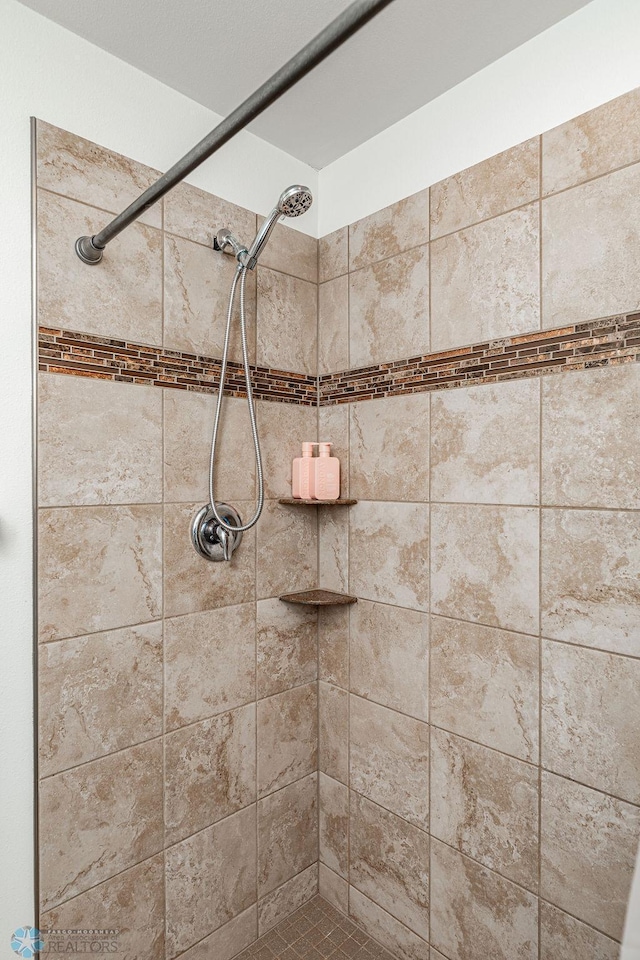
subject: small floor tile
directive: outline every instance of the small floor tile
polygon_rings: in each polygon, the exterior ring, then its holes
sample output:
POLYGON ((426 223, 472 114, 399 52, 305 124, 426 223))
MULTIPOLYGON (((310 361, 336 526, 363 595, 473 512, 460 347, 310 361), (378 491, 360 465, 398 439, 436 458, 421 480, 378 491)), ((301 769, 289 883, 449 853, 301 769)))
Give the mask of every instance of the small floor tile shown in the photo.
POLYGON ((364 933, 358 926, 319 896, 315 896, 291 915, 241 953, 235 960, 375 960, 395 960, 392 955, 364 933))

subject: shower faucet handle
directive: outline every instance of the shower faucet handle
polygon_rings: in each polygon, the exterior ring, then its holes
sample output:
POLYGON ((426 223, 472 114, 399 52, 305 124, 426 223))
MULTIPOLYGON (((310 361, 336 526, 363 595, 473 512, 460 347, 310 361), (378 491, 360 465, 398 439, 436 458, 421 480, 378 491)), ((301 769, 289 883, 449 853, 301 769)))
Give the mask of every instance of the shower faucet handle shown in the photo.
MULTIPOLYGON (((243 535, 242 531, 230 531, 220 524, 214 514, 210 504, 206 504, 196 515, 192 521, 191 532, 192 543, 197 553, 205 559, 216 562, 221 561, 231 561, 233 553, 241 543, 243 535)), ((242 520, 235 508, 225 503, 216 502, 216 509, 219 516, 227 524, 233 527, 242 526, 242 520)))
POLYGON ((222 546, 223 552, 223 557, 226 562, 231 560, 234 547, 235 536, 220 525, 217 528, 217 537, 222 546))

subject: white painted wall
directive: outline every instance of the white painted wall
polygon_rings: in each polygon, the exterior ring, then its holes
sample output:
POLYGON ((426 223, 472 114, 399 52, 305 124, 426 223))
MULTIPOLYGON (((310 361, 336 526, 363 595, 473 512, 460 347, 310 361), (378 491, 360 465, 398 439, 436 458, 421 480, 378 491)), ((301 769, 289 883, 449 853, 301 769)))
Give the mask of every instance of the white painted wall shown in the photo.
POLYGON ((440 180, 640 86, 640 0, 596 0, 397 123, 321 170, 319 237, 420 190, 440 180))
MULTIPOLYGON (((9 935, 17 925, 33 922, 32 825, 32 671, 31 653, 32 543, 31 484, 30 119, 31 114, 164 171, 220 121, 217 115, 11 0, 0 0, 0 319, 2 335, 0 390, 1 459, 0 476, 0 666, 3 693, 0 699, 0 958, 16 957, 9 947, 9 935)), ((317 172, 251 134, 242 134, 191 176, 192 183, 251 209, 268 213, 284 186, 292 182, 305 182, 317 193, 317 172)), ((316 235, 316 204, 308 214, 295 225, 316 235)))
MULTIPOLYGON (((0 699, 0 959, 14 957, 7 943, 14 926, 32 921, 32 864, 31 473, 31 375, 29 115, 34 115, 157 168, 166 169, 218 122, 218 116, 11 0, 0 0, 0 321, 2 325, 0 416, 3 455, 0 476, 0 647, 3 693, 0 699)), ((321 236, 639 85, 640 0, 595 0, 590 5, 329 166, 319 173, 249 134, 242 134, 189 179, 197 185, 245 206, 266 213, 284 184, 302 180, 321 196, 312 213, 294 226, 321 236)))

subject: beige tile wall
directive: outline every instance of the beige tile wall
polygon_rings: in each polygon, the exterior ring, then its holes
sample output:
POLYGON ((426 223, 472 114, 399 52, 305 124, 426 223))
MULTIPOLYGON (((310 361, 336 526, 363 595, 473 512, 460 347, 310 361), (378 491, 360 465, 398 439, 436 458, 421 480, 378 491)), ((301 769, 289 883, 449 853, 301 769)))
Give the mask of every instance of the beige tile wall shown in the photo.
MULTIPOLYGON (((42 376, 40 455, 42 852, 44 920, 59 926, 115 914, 137 958, 161 956, 166 925, 166 957, 232 956, 319 889, 402 960, 549 960, 614 960, 640 824, 640 742, 638 456, 640 373, 627 366, 316 409, 259 403, 268 500, 257 535, 246 535, 235 569, 202 567, 184 536, 194 509, 205 499, 211 397, 73 379, 42 376), (288 466, 302 437, 331 440, 343 466, 343 490, 360 500, 350 511, 284 509, 274 501, 289 493, 288 466), (357 593, 357 606, 322 610, 316 651, 316 614, 280 605, 277 593, 314 585, 357 593), (86 811, 110 812, 100 828, 86 811)), ((639 308, 637 272, 640 100, 635 92, 324 238, 317 244, 279 226, 247 298, 259 332, 249 346, 258 363, 323 374, 639 308)), ((41 319, 80 330, 216 354, 221 337, 210 316, 224 309, 230 267, 209 257, 212 232, 224 221, 250 235, 255 215, 186 185, 176 190, 109 254, 108 275, 93 280, 69 253, 67 241, 117 211, 154 173, 41 123, 39 169, 41 319)), ((219 492, 252 511, 256 486, 242 401, 230 401, 219 492)))
MULTIPOLYGON (((344 488, 359 504, 320 524, 320 570, 359 598, 357 605, 320 617, 320 891, 337 906, 348 911, 401 960, 462 960, 612 960, 616 958, 640 827, 640 411, 640 366, 632 364, 320 408, 320 438, 334 440, 343 462, 344 488)), ((640 303, 639 255, 640 97, 637 92, 506 152, 320 241, 319 372, 335 371, 636 309, 640 303)))
MULTIPOLYGON (((301 440, 317 438, 317 409, 262 401, 258 406, 268 497, 258 534, 247 532, 232 565, 209 564, 197 557, 188 538, 191 516, 208 499, 207 476, 214 397, 203 393, 144 387, 43 373, 39 384, 40 796, 41 926, 119 928, 121 949, 135 960, 205 956, 232 957, 318 890, 317 619, 314 610, 286 606, 276 599, 280 592, 317 586, 317 517, 277 505, 277 497, 290 494, 289 469, 301 440)), ((220 355, 233 261, 211 252, 212 233, 227 224, 248 241, 257 227, 255 214, 183 184, 113 244, 100 268, 85 268, 73 253, 74 236, 100 226, 154 179, 156 172, 41 122, 38 126, 39 320, 45 323, 207 355, 220 355)), ((317 241, 279 225, 257 275, 246 285, 251 359, 282 368, 316 371, 317 241), (256 346, 256 312, 261 334, 256 346)), ((246 519, 255 509, 256 475, 245 400, 226 399, 216 494, 236 504, 246 519)))

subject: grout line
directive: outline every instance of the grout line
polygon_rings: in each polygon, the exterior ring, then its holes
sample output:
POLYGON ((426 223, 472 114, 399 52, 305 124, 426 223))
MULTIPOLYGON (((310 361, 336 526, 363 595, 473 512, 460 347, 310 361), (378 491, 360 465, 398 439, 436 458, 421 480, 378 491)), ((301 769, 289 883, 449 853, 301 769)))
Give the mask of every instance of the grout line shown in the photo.
MULTIPOLYGON (((316 791, 317 811, 317 859, 319 865, 321 852, 321 815, 322 803, 320 785, 320 686, 319 682, 320 674, 320 648, 323 617, 321 611, 317 609, 316 615, 316 765, 317 787, 316 791)), ((321 421, 320 406, 320 245, 318 240, 316 246, 317 279, 316 288, 316 441, 319 441, 321 421)), ((316 586, 320 587, 321 551, 321 544, 322 530, 320 522, 320 509, 316 513, 316 586)), ((318 865, 318 892, 320 884, 319 869, 318 865)))
MULTIPOLYGON (((430 944, 432 937, 432 825, 432 810, 433 754, 432 750, 433 736, 432 713, 432 700, 431 635, 431 627, 430 616, 427 615, 425 623, 427 630, 427 707, 428 741, 428 813, 429 835, 429 866, 427 882, 428 904, 428 936, 430 944)), ((428 566, 427 582, 428 586, 428 606, 431 611, 431 584, 433 543, 432 532, 432 505, 429 499, 428 514, 428 535, 429 541, 427 550, 428 566)), ((428 441, 426 446, 428 491, 431 498, 432 460, 431 450, 432 446, 432 403, 430 397, 428 407, 428 441)), ((429 288, 431 292, 431 274, 429 288)))
MULTIPOLYGON (((162 810, 163 852, 162 856, 164 905, 163 916, 165 954, 169 940, 168 917, 167 905, 169 901, 167 877, 167 858, 166 854, 167 838, 167 799, 166 792, 167 770, 166 749, 167 739, 166 735, 167 697, 166 675, 167 671, 165 639, 165 550, 166 508, 165 504, 166 490, 165 464, 166 460, 166 406, 167 392, 163 388, 161 392, 162 408, 161 414, 162 422, 161 451, 162 455, 161 468, 162 521, 161 534, 161 560, 162 582, 161 611, 162 621, 162 698, 161 705, 162 715, 161 719, 162 729, 162 810)), ((167 239, 165 229, 165 204, 163 198, 160 203, 161 217, 161 309, 162 327, 161 331, 163 350, 165 342, 166 314, 166 274, 165 251, 167 239)))
MULTIPOLYGON (((401 506, 428 507, 432 505, 440 507, 491 507, 499 509, 541 510, 581 511, 585 513, 640 513, 640 507, 609 507, 595 504, 531 503, 495 503, 483 500, 398 500, 381 497, 358 497, 358 503, 392 503, 401 506)), ((106 503, 65 503, 39 506, 39 511, 112 509, 122 507, 133 509, 137 507, 156 507, 171 506, 182 507, 194 504, 194 500, 169 500, 165 501, 159 500, 154 503, 122 503, 118 502, 106 503)), ((265 497, 265 501, 277 502, 280 497, 265 497)), ((252 497, 241 501, 247 503, 256 499, 252 497)), ((119 627, 106 627, 107 630, 120 629, 119 627)), ((221 610, 223 607, 212 607, 213 610, 221 610)), ((93 633, 103 633, 103 630, 94 630, 93 633)), ((322 507, 327 505, 320 502, 316 505, 322 507)), ((238 606, 238 604, 229 604, 229 606, 238 606)), ((178 614, 178 616, 185 616, 188 614, 178 614)), ((141 623, 149 623, 144 619, 141 623)), ((125 627, 132 625, 124 623, 125 627)))
MULTIPOLYGON (((55 191, 49 187, 41 186, 37 186, 38 193, 44 193, 64 199, 104 214, 112 219, 117 216, 123 210, 110 210, 103 208, 85 200, 55 191)), ((163 219, 161 213, 161 224, 159 227, 149 223, 139 217, 134 221, 133 226, 138 225, 157 231, 162 234, 163 230, 163 219)), ((158 201, 159 206, 163 204, 162 200, 158 201)))
MULTIPOLYGON (((542 960, 541 955, 541 912, 539 896, 539 892, 542 888, 542 763, 543 750, 542 727, 543 693, 542 629, 543 615, 542 582, 542 560, 543 538, 542 524, 543 510, 540 506, 538 512, 538 770, 537 827, 538 831, 537 844, 537 885, 538 891, 537 914, 538 944, 538 960, 542 960)), ((540 378, 538 396, 538 486, 539 500, 542 496, 543 423, 542 408, 542 380, 540 378)))
MULTIPOLYGON (((148 863, 157 858, 162 858, 164 862, 164 851, 161 847, 158 851, 115 873, 82 891, 75 894, 71 897, 61 901, 47 908, 43 913, 48 913, 61 907, 72 903, 76 900, 90 892, 98 889, 118 878, 122 876, 129 871, 139 868, 143 864, 148 863)), ((163 867, 163 876, 164 874, 164 865, 163 867)))
POLYGON ((81 762, 46 775, 40 776, 40 784, 52 780, 56 777, 63 776, 85 768, 91 764, 95 764, 121 755, 129 751, 158 742, 161 746, 164 740, 162 731, 152 737, 133 743, 113 751, 81 762))

